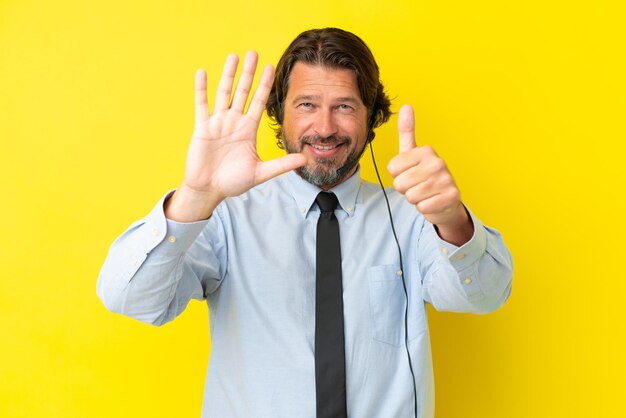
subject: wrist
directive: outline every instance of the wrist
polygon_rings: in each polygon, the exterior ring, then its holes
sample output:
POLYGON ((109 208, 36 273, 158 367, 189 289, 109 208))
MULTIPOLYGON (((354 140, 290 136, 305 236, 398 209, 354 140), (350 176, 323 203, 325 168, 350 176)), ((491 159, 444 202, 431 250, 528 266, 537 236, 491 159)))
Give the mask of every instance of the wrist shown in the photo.
POLYGON ((164 211, 166 218, 179 222, 194 222, 208 219, 212 214, 214 210, 221 202, 225 198, 215 193, 195 190, 189 187, 183 182, 170 198, 164 204, 164 211))
POLYGON ((454 214, 444 223, 438 223, 434 225, 439 237, 443 240, 457 246, 460 246, 468 242, 472 237, 474 233, 474 225, 468 212, 462 202, 459 202, 454 214))

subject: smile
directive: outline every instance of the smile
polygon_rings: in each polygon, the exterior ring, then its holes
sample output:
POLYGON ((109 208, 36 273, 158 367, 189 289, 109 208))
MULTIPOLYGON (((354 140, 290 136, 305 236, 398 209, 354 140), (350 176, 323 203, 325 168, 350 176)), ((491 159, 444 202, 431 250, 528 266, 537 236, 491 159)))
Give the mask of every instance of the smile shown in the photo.
POLYGON ((337 147, 342 144, 327 145, 315 144, 308 144, 312 147, 316 149, 324 151, 328 151, 333 149, 337 147))
POLYGON ((315 156, 317 158, 323 158, 321 159, 330 158, 334 158, 339 154, 346 144, 343 142, 336 143, 305 143, 311 155, 315 156))

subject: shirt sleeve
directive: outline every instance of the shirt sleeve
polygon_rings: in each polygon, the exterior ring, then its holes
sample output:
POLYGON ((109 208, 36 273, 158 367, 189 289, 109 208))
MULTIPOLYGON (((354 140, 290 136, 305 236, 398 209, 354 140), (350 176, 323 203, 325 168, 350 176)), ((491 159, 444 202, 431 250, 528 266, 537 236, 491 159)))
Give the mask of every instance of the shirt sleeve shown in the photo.
POLYGON ((161 325, 172 320, 184 310, 191 299, 202 300, 219 286, 224 275, 225 246, 223 230, 219 217, 214 215, 208 220, 189 223, 181 223, 166 219, 162 203, 174 192, 170 192, 164 196, 146 217, 132 224, 112 245, 99 275, 97 286, 97 294, 108 309, 154 325, 161 325))
POLYGON ((425 222, 418 243, 418 260, 422 260, 420 267, 420 273, 423 280, 423 291, 424 299, 438 310, 443 311, 481 313, 491 312, 503 305, 510 295, 512 282, 513 262, 511 255, 498 231, 485 225, 468 210, 474 226, 474 236, 459 248, 440 239, 431 223, 425 222))

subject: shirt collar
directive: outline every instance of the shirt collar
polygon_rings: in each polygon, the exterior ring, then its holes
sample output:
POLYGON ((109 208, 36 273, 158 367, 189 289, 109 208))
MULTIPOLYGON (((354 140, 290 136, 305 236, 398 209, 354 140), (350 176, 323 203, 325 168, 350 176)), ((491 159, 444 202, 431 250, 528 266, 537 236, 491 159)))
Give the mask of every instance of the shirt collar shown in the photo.
MULTIPOLYGON (((290 171, 287 176, 291 189, 292 194, 297 204, 298 209, 305 219, 312 207, 317 207, 314 203, 317 196, 322 190, 318 187, 302 179, 295 171, 290 171)), ((350 217, 354 215, 358 193, 361 185, 360 176, 360 165, 353 175, 341 183, 329 190, 329 192, 333 192, 337 196, 340 208, 350 217)))

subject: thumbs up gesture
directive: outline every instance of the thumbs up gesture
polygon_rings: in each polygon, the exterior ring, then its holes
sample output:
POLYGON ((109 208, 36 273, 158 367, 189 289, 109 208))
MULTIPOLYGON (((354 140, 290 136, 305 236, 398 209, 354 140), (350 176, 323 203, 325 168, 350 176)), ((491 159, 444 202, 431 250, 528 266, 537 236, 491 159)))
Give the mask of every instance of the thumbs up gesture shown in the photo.
POLYGON ((471 239, 473 232, 473 224, 465 208, 460 199, 460 192, 452 176, 445 163, 430 146, 416 146, 414 128, 415 124, 413 108, 409 105, 405 105, 400 109, 398 122, 399 138, 399 154, 392 159, 388 165, 388 170, 394 178, 393 185, 398 192, 404 195, 409 202, 413 204, 424 217, 435 226, 440 237, 453 244, 460 246, 471 239))

